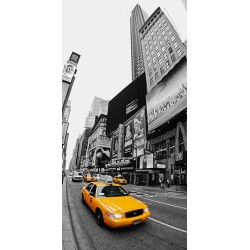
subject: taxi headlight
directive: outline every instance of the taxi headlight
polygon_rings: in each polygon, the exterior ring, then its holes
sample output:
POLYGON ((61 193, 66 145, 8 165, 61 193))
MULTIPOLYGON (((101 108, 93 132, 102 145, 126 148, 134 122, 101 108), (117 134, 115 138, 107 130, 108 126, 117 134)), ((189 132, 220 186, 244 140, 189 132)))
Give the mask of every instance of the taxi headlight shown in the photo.
POLYGON ((124 215, 124 214, 119 213, 113 214, 107 212, 106 215, 108 217, 114 219, 118 219, 126 217, 124 215))
POLYGON ((144 213, 149 212, 149 209, 148 208, 144 208, 144 213))

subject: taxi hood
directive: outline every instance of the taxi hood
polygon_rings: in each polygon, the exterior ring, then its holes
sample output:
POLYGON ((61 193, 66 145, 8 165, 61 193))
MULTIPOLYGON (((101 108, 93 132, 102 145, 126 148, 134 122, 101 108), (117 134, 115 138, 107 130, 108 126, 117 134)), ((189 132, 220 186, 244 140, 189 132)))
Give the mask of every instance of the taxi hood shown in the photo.
POLYGON ((106 206, 114 213, 115 212, 126 212, 131 210, 142 209, 147 207, 144 203, 130 196, 117 196, 115 197, 104 197, 100 198, 100 201, 106 206))

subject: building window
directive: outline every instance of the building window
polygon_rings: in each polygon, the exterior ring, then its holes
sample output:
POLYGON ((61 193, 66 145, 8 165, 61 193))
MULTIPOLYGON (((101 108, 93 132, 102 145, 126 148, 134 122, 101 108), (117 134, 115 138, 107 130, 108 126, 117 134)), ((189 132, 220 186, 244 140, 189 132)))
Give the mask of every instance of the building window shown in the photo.
POLYGON ((157 54, 158 58, 160 56, 160 52, 158 50, 157 54))
POLYGON ((153 76, 152 75, 152 69, 149 69, 149 77, 153 76))
POLYGON ((152 50, 153 46, 154 45, 150 45, 150 50, 152 50))
POLYGON ((178 56, 181 56, 181 50, 179 48, 177 51, 178 56))
POLYGON ((168 41, 167 39, 166 44, 167 47, 170 46, 169 39, 168 41))
POLYGON ((169 68, 170 66, 170 65, 169 61, 166 61, 165 65, 166 63, 166 68, 169 68))
POLYGON ((152 85, 153 81, 153 76, 150 80, 150 87, 152 85))
POLYGON ((155 79, 156 81, 159 77, 159 75, 158 70, 155 75, 155 79))
POLYGON ((154 65, 153 68, 154 66, 154 71, 158 70, 157 69, 157 65, 155 63, 154 65))
POLYGON ((155 36, 152 36, 152 40, 156 39, 155 38, 155 36))
POLYGON ((162 50, 163 51, 165 51, 165 47, 163 45, 162 50))
POLYGON ((150 51, 146 50, 146 54, 148 54, 148 52, 150 51))
POLYGON ((160 26, 160 29, 163 30, 163 28, 164 27, 160 26))
POLYGON ((151 55, 155 54, 154 53, 153 49, 151 52, 151 55))
POLYGON ((164 53, 164 59, 167 59, 167 53, 164 53))
POLYGON ((155 41, 157 40, 154 40, 154 44, 155 46, 157 42, 155 41))
POLYGON ((164 39, 167 40, 167 36, 165 34, 164 39))
POLYGON ((154 64, 155 61, 155 57, 154 56, 152 60, 154 64))
POLYGON ((178 43, 176 42, 174 42, 174 46, 175 48, 178 47, 178 43))
POLYGON ((163 65, 160 69, 162 75, 164 72, 164 70, 163 65))
POLYGON ((162 35, 166 34, 165 33, 165 31, 162 31, 162 35))
POLYGON ((171 29, 170 31, 169 29, 169 35, 173 34, 172 33, 171 29))
POLYGON ((171 40, 174 41, 175 37, 173 36, 171 36, 171 40))
POLYGON ((150 57, 148 55, 147 58, 148 62, 150 59, 150 57))
POLYGON ((171 47, 169 47, 168 50, 170 54, 174 52, 173 51, 171 47))
POLYGON ((173 64, 176 60, 174 53, 171 57, 173 64))
POLYGON ((162 141, 158 143, 153 145, 154 158, 158 161, 160 161, 166 159, 167 155, 166 154, 166 141, 162 141))
POLYGON ((156 46, 155 45, 155 50, 158 51, 158 47, 156 46))
POLYGON ((159 61, 159 65, 162 65, 162 59, 157 60, 159 61))
POLYGON ((156 33, 157 37, 159 34, 158 30, 156 33))
POLYGON ((148 65, 149 69, 151 67, 151 63, 149 61, 148 65))
POLYGON ((163 44, 162 40, 159 42, 161 46, 163 44))
POLYGON ((159 41, 161 38, 160 34, 158 37, 159 41))

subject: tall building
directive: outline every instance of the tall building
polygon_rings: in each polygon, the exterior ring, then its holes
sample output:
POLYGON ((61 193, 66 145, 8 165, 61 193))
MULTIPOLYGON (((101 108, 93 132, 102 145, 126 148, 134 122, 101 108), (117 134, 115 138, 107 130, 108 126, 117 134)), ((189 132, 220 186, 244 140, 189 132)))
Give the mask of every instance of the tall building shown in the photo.
POLYGON ((70 113, 71 111, 71 102, 72 101, 68 100, 64 113, 63 118, 63 122, 68 122, 70 113))
MULTIPOLYGON (((100 108, 101 110, 105 105, 105 104, 107 105, 108 103, 109 102, 105 100, 98 97, 95 97, 93 102, 91 106, 91 110, 90 111, 93 116, 99 116, 100 112, 100 108)), ((106 106, 106 110, 103 110, 104 113, 103 114, 107 115, 107 108, 106 106)))
POLYGON ((163 11, 158 7, 142 26, 140 30, 141 42, 144 60, 146 80, 147 82, 147 88, 148 92, 159 82, 161 81, 163 77, 167 75, 170 70, 186 55, 186 49, 183 44, 177 32, 172 24, 163 11))
POLYGON ((92 128, 94 125, 96 117, 97 115, 98 117, 102 114, 107 115, 108 109, 108 105, 109 101, 102 99, 98 97, 95 97, 93 102, 92 103, 91 108, 89 114, 86 118, 85 123, 85 128, 92 128))
POLYGON ((140 39, 140 35, 139 31, 145 22, 147 20, 148 16, 144 10, 137 4, 133 10, 132 9, 132 14, 130 18, 130 23, 131 43, 131 57, 132 77, 132 81, 134 80, 144 72, 144 66, 143 57, 140 39))

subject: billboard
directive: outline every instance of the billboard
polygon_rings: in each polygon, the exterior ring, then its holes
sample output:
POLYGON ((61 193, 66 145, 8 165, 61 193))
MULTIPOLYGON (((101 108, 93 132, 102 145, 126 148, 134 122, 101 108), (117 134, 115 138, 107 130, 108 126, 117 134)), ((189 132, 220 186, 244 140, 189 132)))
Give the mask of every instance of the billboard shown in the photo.
POLYGON ((70 83, 71 83, 75 71, 80 58, 80 55, 74 52, 72 52, 72 53, 69 60, 65 63, 62 74, 62 80, 67 82, 70 83))
POLYGON ((76 67, 68 60, 65 64, 63 69, 62 76, 62 80, 67 82, 70 83, 71 83, 72 79, 74 75, 74 73, 76 69, 76 67))
POLYGON ((140 111, 135 114, 133 118, 133 130, 134 150, 133 157, 137 157, 144 154, 144 148, 146 140, 146 129, 145 112, 145 108, 143 107, 140 111))
POLYGON ((123 124, 135 114, 139 110, 146 105, 146 96, 147 92, 146 81, 145 73, 143 73, 126 87, 111 100, 109 101, 107 119, 107 134, 109 134, 116 130, 119 124, 123 124))
POLYGON ((148 155, 144 155, 140 157, 140 162, 139 169, 144 169, 153 168, 153 154, 146 154, 148 155))
POLYGON ((124 125, 124 151, 123 153, 124 157, 132 157, 133 155, 133 133, 132 128, 133 130, 132 123, 132 118, 131 117, 124 125))
POLYGON ((118 138, 119 132, 118 128, 114 133, 112 139, 112 159, 117 159, 118 155, 118 142, 119 136, 118 138))
POLYGON ((147 110, 148 127, 148 131, 150 131, 165 123, 167 121, 172 118, 187 107, 187 60, 184 56, 167 75, 154 87, 150 91, 146 96, 147 110))

